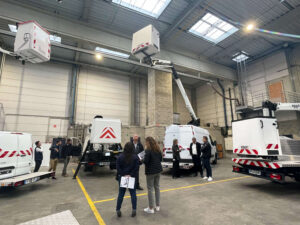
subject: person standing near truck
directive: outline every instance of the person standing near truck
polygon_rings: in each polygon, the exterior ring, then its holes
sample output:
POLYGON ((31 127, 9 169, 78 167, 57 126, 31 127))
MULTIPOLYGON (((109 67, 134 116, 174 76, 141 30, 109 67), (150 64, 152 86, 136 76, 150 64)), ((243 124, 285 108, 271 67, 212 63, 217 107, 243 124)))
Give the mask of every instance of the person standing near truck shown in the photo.
POLYGON ((67 143, 62 147, 61 155, 61 158, 65 159, 64 160, 64 166, 62 172, 62 176, 67 176, 67 167, 71 158, 72 152, 72 148, 73 148, 72 144, 72 140, 71 139, 67 139, 67 143))
MULTIPOLYGON (((56 170, 56 168, 58 163, 59 153, 59 149, 61 145, 61 141, 59 139, 56 143, 56 145, 51 147, 49 150, 51 151, 50 156, 50 166, 48 171, 50 172, 51 170, 55 172, 56 170)), ((56 179, 55 174, 52 178, 52 179, 56 179)))
MULTIPOLYGON (((134 147, 134 153, 137 155, 142 152, 144 151, 144 147, 143 146, 139 140, 139 136, 138 135, 134 135, 132 141, 132 143, 134 147)), ((137 190, 142 190, 144 189, 140 186, 139 177, 139 170, 141 163, 142 165, 141 159, 140 161, 137 173, 136 180, 136 184, 137 190)))
POLYGON ((207 176, 202 179, 208 179, 206 180, 211 181, 213 180, 212 175, 212 171, 210 163, 211 153, 211 146, 209 142, 208 143, 208 138, 207 136, 203 136, 203 142, 204 142, 201 148, 202 158, 204 167, 206 170, 207 176))
POLYGON ((198 174, 198 170, 200 173, 201 177, 203 177, 203 171, 200 157, 201 153, 201 144, 198 142, 197 141, 195 137, 192 138, 192 143, 190 145, 190 154, 192 157, 193 162, 194 166, 193 168, 195 175, 194 173, 195 178, 198 174))
MULTIPOLYGON (((120 183, 121 179, 122 176, 129 177, 133 177, 135 178, 137 174, 139 166, 139 159, 137 155, 136 155, 134 151, 134 147, 132 143, 130 142, 129 142, 125 144, 124 151, 117 159, 116 165, 117 169, 117 177, 119 184, 119 192, 117 200, 117 204, 116 208, 117 216, 120 217, 122 216, 121 209, 122 204, 126 190, 126 188, 120 187, 120 183)), ((132 212, 131 216, 134 217, 136 216, 137 201, 136 192, 136 187, 133 188, 135 189, 129 189, 129 190, 131 196, 132 208, 132 212)))
POLYGON ((173 142, 172 150, 173 154, 173 164, 172 175, 173 179, 175 179, 179 177, 180 177, 180 169, 179 165, 180 161, 180 154, 181 150, 179 148, 178 144, 178 140, 176 139, 174 139, 173 142))
POLYGON ((36 141, 35 144, 36 145, 34 154, 36 155, 34 155, 35 159, 35 165, 34 172, 38 172, 39 169, 42 163, 43 157, 43 151, 41 146, 41 142, 40 141, 36 141))
POLYGON ((145 146, 146 146, 144 161, 145 167, 145 171, 147 184, 148 194, 148 203, 149 203, 148 207, 144 209, 144 212, 152 214, 156 211, 160 211, 160 173, 163 171, 161 163, 162 161, 162 153, 158 144, 154 139, 153 137, 147 137, 145 146), (154 190, 155 192, 155 203, 154 200, 154 190))

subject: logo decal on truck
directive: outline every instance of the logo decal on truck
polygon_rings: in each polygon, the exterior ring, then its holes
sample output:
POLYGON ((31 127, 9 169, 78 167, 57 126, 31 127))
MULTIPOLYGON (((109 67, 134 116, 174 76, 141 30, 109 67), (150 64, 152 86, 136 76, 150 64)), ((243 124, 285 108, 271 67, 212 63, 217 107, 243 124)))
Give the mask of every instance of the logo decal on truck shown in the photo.
POLYGON ((100 138, 111 139, 111 138, 115 139, 116 138, 114 130, 110 127, 105 127, 102 131, 100 138))

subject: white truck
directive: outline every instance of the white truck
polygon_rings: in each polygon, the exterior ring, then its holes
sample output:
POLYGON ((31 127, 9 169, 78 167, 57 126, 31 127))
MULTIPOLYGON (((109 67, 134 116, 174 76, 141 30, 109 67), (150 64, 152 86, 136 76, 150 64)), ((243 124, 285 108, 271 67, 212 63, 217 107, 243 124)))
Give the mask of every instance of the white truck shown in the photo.
POLYGON ((180 168, 189 169, 193 167, 192 158, 190 154, 190 144, 192 141, 192 139, 194 136, 199 143, 203 144, 202 140, 203 136, 208 136, 208 140, 212 147, 211 152, 211 160, 213 164, 217 164, 217 157, 216 146, 212 141, 209 133, 206 129, 199 127, 191 125, 171 125, 166 128, 164 141, 163 156, 163 160, 162 164, 164 168, 173 168, 173 154, 172 150, 173 140, 176 139, 178 140, 179 149, 181 150, 180 155, 181 158, 180 163, 180 168))
POLYGON ((34 152, 32 146, 32 138, 31 134, 26 133, 12 132, 8 132, 0 131, 0 187, 15 187, 20 186, 38 181, 42 179, 54 176, 54 172, 41 172, 31 173, 32 169, 34 152))
POLYGON ((86 171, 93 171, 97 167, 109 166, 111 170, 116 168, 116 158, 118 154, 122 152, 121 141, 121 121, 118 119, 105 119, 101 116, 96 116, 93 120, 90 129, 90 133, 85 137, 85 141, 83 147, 83 153, 73 178, 75 179, 80 169, 81 165, 84 165, 86 171))
POLYGON ((180 166, 183 168, 189 168, 193 165, 191 157, 189 153, 189 146, 191 142, 193 137, 196 137, 197 141, 201 143, 203 136, 207 136, 212 147, 212 159, 214 163, 217 163, 217 159, 216 148, 215 143, 212 142, 208 131, 200 127, 200 119, 196 115, 191 104, 180 79, 174 66, 171 61, 156 59, 152 57, 160 52, 160 45, 159 32, 151 25, 149 25, 144 28, 138 31, 133 34, 132 45, 132 54, 136 57, 142 62, 149 64, 154 68, 166 69, 170 68, 172 73, 173 78, 177 85, 180 91, 184 101, 187 109, 189 112, 192 119, 187 125, 172 125, 166 128, 164 144, 164 149, 163 166, 165 167, 172 168, 172 143, 174 138, 177 138, 179 142, 179 145, 182 150, 180 154, 181 158, 180 166))
POLYGON ((274 116, 274 110, 285 111, 293 110, 300 111, 300 103, 281 103, 275 104, 267 101, 263 103, 263 116, 252 118, 248 118, 232 122, 233 146, 233 152, 236 156, 232 159, 235 164, 233 167, 233 172, 245 174, 278 182, 283 183, 286 176, 293 177, 296 181, 300 181, 300 140, 296 140, 289 138, 279 136, 277 119, 274 116))

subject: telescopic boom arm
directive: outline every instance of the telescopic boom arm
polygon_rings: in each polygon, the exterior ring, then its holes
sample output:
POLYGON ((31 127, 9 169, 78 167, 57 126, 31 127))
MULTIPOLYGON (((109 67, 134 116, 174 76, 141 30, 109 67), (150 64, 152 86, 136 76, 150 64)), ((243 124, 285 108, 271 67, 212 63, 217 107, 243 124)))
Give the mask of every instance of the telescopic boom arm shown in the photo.
POLYGON ((172 63, 172 62, 166 60, 152 59, 150 57, 150 60, 146 60, 149 61, 151 60, 151 66, 156 68, 160 67, 161 68, 171 68, 172 72, 172 75, 177 85, 184 100, 186 107, 189 112, 192 119, 189 123, 197 126, 200 126, 200 119, 198 119, 194 111, 189 99, 187 95, 180 79, 178 76, 177 72, 172 63))

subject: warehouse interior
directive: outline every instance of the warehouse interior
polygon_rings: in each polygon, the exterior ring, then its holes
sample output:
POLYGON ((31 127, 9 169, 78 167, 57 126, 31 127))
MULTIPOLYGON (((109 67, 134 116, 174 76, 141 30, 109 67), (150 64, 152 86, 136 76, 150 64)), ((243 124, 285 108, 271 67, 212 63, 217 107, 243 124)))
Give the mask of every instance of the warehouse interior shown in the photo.
MULTIPOLYGON (((73 157, 68 168, 69 178, 59 176, 64 163, 58 163, 57 180, 47 179, 12 189, 0 190, 0 220, 5 224, 38 224, 27 222, 68 211, 66 217, 75 219, 80 224, 250 224, 299 224, 300 197, 299 190, 300 184, 289 178, 284 185, 270 181, 232 172, 234 149, 232 121, 263 115, 262 102, 267 100, 276 103, 300 103, 300 0, 292 0, 0 0, 0 48, 13 53, 18 23, 34 20, 50 33, 51 53, 49 61, 40 63, 25 62, 0 50, 0 131, 32 134, 32 143, 40 141, 45 151, 41 171, 48 171, 50 148, 56 138, 74 138, 83 144, 90 125, 96 115, 121 120, 121 146, 125 145, 134 135, 138 135, 143 145, 149 135, 156 140, 163 151, 166 128, 172 124, 185 125, 191 121, 191 116, 181 91, 178 87, 170 69, 158 69, 140 61, 132 52, 132 34, 149 25, 155 27, 159 33, 161 51, 154 57, 172 62, 195 113, 200 120, 200 126, 209 132, 211 143, 215 142, 217 163, 212 166, 214 180, 210 183, 191 176, 188 171, 183 170, 183 178, 173 180, 170 169, 164 168, 161 177, 161 211, 148 216, 142 211, 147 205, 147 188, 143 164, 140 170, 140 182, 145 190, 138 193, 138 206, 136 218, 130 218, 130 200, 124 198, 122 219, 114 213, 119 184, 115 181, 116 171, 103 166, 90 173, 80 170, 76 179, 71 179, 81 157, 73 157)), ((279 135, 300 141, 300 111, 276 112, 279 135)), ((39 224, 74 224, 70 222, 52 222, 39 224)), ((0 172, 1 168, 1 154, 0 150, 0 172)))

